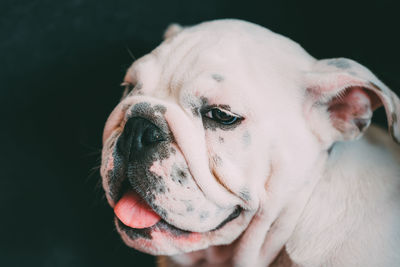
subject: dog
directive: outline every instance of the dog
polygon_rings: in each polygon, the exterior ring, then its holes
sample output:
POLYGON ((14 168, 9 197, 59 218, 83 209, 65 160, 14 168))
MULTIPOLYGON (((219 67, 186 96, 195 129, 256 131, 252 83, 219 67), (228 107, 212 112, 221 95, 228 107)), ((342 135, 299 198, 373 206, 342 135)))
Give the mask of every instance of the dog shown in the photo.
POLYGON ((128 70, 124 80, 125 91, 122 99, 109 116, 104 129, 101 174, 106 197, 115 214, 116 227, 126 245, 146 253, 163 256, 159 258, 160 266, 378 266, 400 266, 400 155, 399 98, 368 69, 355 61, 344 58, 316 60, 294 41, 254 24, 240 20, 226 19, 207 22, 191 27, 172 25, 166 30, 163 43, 150 53, 135 61, 128 70), (370 124, 373 111, 382 105, 386 110, 389 133, 370 124))

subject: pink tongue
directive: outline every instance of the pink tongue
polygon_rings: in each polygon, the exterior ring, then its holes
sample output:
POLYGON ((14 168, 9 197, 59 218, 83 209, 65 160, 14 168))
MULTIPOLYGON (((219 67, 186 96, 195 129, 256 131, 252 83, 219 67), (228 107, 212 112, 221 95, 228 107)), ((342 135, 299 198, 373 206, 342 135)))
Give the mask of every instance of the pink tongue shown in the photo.
POLYGON ((118 202, 114 208, 114 212, 119 219, 126 225, 132 228, 147 228, 152 226, 156 224, 161 219, 160 216, 155 213, 136 193, 132 191, 127 191, 123 196, 118 202))

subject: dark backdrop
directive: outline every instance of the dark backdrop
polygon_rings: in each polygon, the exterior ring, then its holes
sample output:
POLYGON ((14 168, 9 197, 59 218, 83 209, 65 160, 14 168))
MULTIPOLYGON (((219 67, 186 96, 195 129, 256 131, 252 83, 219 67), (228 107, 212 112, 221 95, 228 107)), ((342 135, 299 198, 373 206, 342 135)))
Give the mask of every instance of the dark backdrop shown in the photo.
MULTIPOLYGON (((65 1, 43 0, 10 1, 2 0, 0 4, 0 171, 0 266, 153 266, 155 259, 125 247, 113 227, 113 213, 106 203, 99 182, 99 165, 102 129, 106 118, 121 96, 120 84, 125 71, 132 61, 127 48, 137 57, 150 51, 158 44, 167 25, 172 22, 188 25, 216 18, 241 18, 260 24, 296 40, 313 55, 319 58, 345 56, 356 60, 372 69, 381 79, 397 92, 400 87, 399 67, 400 43, 398 39, 400 20, 395 1, 316 1, 312 2, 283 0, 279 1, 214 1, 210 0, 188 1, 181 0, 147 1, 124 0, 96 1, 71 0, 65 1)), ((384 123, 382 110, 378 114, 378 123, 384 123)))

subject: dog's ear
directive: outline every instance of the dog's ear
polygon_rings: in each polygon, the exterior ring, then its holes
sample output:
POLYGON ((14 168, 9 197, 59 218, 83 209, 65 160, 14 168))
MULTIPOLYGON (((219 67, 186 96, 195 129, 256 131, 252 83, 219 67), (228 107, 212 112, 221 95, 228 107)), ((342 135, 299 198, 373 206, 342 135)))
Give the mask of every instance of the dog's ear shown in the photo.
POLYGON ((305 84, 307 92, 308 111, 312 113, 313 111, 317 110, 326 117, 328 117, 328 124, 335 132, 330 141, 352 140, 360 136, 370 124, 373 110, 383 105, 385 109, 390 133, 393 139, 400 144, 400 128, 399 124, 400 114, 400 101, 398 97, 370 71, 366 68, 353 60, 341 58, 317 60, 310 71, 305 74, 305 84))
POLYGON ((171 24, 167 27, 166 31, 165 31, 163 36, 164 40, 168 39, 176 35, 183 30, 183 27, 181 25, 174 23, 172 24, 171 24))

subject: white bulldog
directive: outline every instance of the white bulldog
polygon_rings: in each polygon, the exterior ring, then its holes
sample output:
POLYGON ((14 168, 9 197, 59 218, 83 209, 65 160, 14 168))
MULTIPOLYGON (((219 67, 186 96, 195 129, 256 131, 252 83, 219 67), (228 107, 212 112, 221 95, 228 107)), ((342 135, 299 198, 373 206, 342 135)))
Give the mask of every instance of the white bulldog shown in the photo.
POLYGON ((373 110, 383 105, 386 111, 390 134, 396 142, 400 141, 400 99, 367 69, 354 61, 343 58, 316 60, 293 41, 254 24, 237 20, 218 20, 186 28, 174 25, 167 30, 164 42, 152 52, 134 62, 125 76, 126 93, 108 119, 104 131, 101 175, 108 202, 115 210, 117 230, 127 245, 152 255, 170 255, 160 259, 160 265, 181 266, 341 266, 400 266, 400 150, 384 131, 374 126, 369 127, 373 110))

